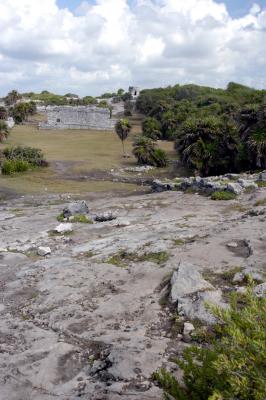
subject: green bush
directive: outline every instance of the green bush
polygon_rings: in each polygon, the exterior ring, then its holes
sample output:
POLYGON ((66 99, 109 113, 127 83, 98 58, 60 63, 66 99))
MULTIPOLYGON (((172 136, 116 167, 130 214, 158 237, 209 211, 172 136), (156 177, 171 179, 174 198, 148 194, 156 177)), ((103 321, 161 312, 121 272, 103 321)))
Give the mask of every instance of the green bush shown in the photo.
POLYGON ((223 190, 225 191, 216 191, 212 193, 211 198, 213 200, 232 200, 236 199, 237 195, 234 193, 227 191, 223 190))
POLYGON ((165 151, 159 148, 158 148, 156 149, 155 149, 152 156, 151 165, 161 168, 162 167, 166 167, 168 163, 168 160, 165 151))
POLYGON ((48 165, 47 161, 44 158, 44 156, 41 150, 39 149, 26 146, 19 146, 15 147, 8 147, 3 150, 3 154, 6 159, 9 160, 22 160, 27 162, 33 166, 39 166, 43 167, 48 165))
POLYGON ((30 167, 30 165, 27 161, 19 160, 4 160, 4 161, 1 168, 2 172, 2 174, 6 175, 10 175, 19 172, 23 172, 27 171, 30 167))
POLYGON ((145 165, 151 165, 157 167, 165 167, 168 162, 166 154, 163 150, 157 147, 155 142, 151 139, 145 136, 136 136, 134 140, 133 147, 133 155, 137 158, 138 164, 145 165))
POLYGON ((245 295, 232 295, 230 309, 224 310, 214 306, 210 307, 218 322, 214 329, 213 339, 209 345, 202 347, 192 346, 186 349, 183 354, 183 360, 175 360, 183 371, 184 385, 180 385, 176 378, 164 369, 158 371, 153 375, 165 391, 165 399, 192 400, 265 400, 266 388, 265 372, 266 368, 266 298, 259 298, 254 296, 252 286, 249 286, 245 295), (243 304, 243 299, 245 305, 240 307, 238 301, 243 304))

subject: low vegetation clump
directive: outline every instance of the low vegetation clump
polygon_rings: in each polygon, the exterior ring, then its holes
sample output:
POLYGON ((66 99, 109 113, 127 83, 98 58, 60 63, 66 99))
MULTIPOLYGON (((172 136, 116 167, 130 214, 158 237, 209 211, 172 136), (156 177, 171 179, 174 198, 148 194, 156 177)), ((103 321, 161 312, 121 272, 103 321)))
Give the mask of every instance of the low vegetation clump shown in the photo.
POLYGON ((216 191, 212 193, 211 198, 213 200, 232 200, 236 199, 237 195, 234 193, 227 191, 216 191))
POLYGON ((231 299, 230 309, 225 310, 215 306, 210 307, 218 322, 213 329, 213 335, 209 336, 210 343, 203 346, 191 346, 184 351, 182 360, 175 361, 182 370, 184 384, 180 384, 172 374, 164 369, 158 371, 153 375, 165 391, 165 399, 188 400, 264 400, 266 391, 265 371, 266 365, 266 298, 259 298, 254 295, 252 285, 250 285, 245 295, 234 294, 231 299))
POLYGON ((136 136, 133 145, 133 153, 137 160, 138 164, 143 165, 149 165, 157 167, 166 167, 168 163, 166 154, 163 149, 158 148, 156 144, 153 140, 148 137, 142 136, 136 136))
POLYGON ((262 206, 266 205, 266 198, 259 200, 254 204, 256 206, 254 207, 262 206))
POLYGON ((256 182, 258 186, 259 187, 266 187, 266 181, 258 181, 256 182))
POLYGON ((30 164, 26 161, 17 159, 13 160, 4 160, 1 166, 1 168, 2 174, 7 175, 13 175, 11 174, 25 172, 30 168, 30 164))
POLYGON ((34 167, 46 167, 48 164, 44 157, 44 156, 41 150, 29 147, 23 147, 19 146, 12 148, 13 147, 6 148, 2 151, 1 170, 3 175, 10 175, 15 173, 24 172, 34 167))
POLYGON ((26 146, 19 146, 15 147, 8 147, 3 150, 3 154, 6 159, 9 160, 22 160, 28 162, 31 166, 40 167, 47 166, 47 162, 44 158, 43 152, 39 149, 26 146))
POLYGON ((168 253, 164 251, 158 252, 147 252, 141 255, 139 255, 135 253, 128 252, 123 250, 116 254, 115 254, 109 258, 106 262, 120 267, 126 267, 129 262, 147 262, 147 261, 155 263, 159 265, 163 265, 167 261, 169 257, 168 253))
POLYGON ((185 244, 185 241, 183 239, 177 238, 173 240, 174 244, 177 246, 181 246, 185 244))
POLYGON ((68 221, 74 223, 82 223, 93 224, 93 221, 88 216, 81 214, 77 214, 71 217, 67 218, 65 218, 63 213, 62 213, 57 216, 57 221, 59 222, 63 222, 68 221))

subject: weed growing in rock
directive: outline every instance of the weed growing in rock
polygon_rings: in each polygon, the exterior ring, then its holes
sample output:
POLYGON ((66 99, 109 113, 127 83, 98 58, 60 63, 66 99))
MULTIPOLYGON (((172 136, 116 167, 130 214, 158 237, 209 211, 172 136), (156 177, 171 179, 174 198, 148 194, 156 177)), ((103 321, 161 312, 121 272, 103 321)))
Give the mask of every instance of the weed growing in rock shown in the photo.
POLYGON ((177 238, 173 240, 173 241, 176 246, 180 246, 186 243, 185 242, 183 239, 177 238))
POLYGON ((63 213, 62 213, 57 216, 57 220, 58 222, 62 222, 69 221, 73 223, 84 223, 93 224, 93 222, 88 216, 80 214, 74 215, 73 217, 67 218, 64 217, 63 213))
POLYGON ((239 295, 235 293, 231 298, 230 308, 226 310, 213 306, 209 306, 218 321, 214 328, 215 334, 208 347, 192 346, 183 351, 183 359, 175 361, 183 371, 184 377, 184 386, 179 384, 175 377, 164 369, 158 371, 153 375, 165 391, 166 399, 191 400, 230 400, 234 399, 243 400, 264 400, 266 389, 265 373, 266 363, 266 298, 258 298, 253 293, 253 286, 249 285, 246 294, 241 296, 241 303, 245 296, 245 304, 240 308, 238 307, 239 295))
POLYGON ((120 251, 120 252, 110 257, 106 262, 121 267, 126 267, 129 262, 143 262, 147 261, 155 263, 159 265, 162 265, 168 260, 169 256, 167 252, 163 251, 159 252, 155 252, 145 253, 141 255, 124 251, 120 251))

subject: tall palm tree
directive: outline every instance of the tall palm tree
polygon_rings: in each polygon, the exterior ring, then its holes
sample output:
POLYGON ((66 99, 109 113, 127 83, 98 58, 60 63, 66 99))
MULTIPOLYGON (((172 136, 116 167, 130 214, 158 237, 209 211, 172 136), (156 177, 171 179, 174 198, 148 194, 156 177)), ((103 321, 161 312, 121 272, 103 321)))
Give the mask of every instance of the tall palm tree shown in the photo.
POLYGON ((124 142, 127 138, 130 132, 132 127, 130 123, 127 119, 121 119, 116 122, 115 129, 116 133, 121 141, 122 142, 123 154, 124 158, 126 156, 125 153, 124 142))
POLYGON ((9 135, 9 130, 8 126, 6 122, 2 120, 0 120, 0 142, 3 142, 9 135))

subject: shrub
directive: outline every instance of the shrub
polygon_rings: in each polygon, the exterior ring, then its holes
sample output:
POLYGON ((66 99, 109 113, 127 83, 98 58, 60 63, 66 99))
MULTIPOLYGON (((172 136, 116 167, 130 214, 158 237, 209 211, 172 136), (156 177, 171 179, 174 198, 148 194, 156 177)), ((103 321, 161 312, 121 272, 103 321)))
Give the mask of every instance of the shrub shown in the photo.
POLYGON ((2 163, 1 168, 2 174, 6 175, 10 175, 14 173, 15 172, 14 169, 14 162, 10 160, 6 160, 2 163))
POLYGON ((30 165, 27 161, 19 160, 4 160, 4 161, 1 168, 2 170, 2 174, 6 175, 10 175, 17 172, 23 172, 27 171, 30 167, 30 165))
POLYGON ((158 148, 156 149, 155 149, 153 154, 152 156, 153 160, 151 161, 151 165, 158 167, 166 167, 168 163, 168 160, 165 151, 159 148, 158 148))
POLYGON ((254 296, 251 284, 244 295, 234 294, 231 299, 230 308, 226 310, 214 306, 210 307, 218 322, 214 328, 214 334, 211 342, 208 346, 202 347, 192 346, 186 349, 183 354, 183 361, 175 360, 184 372, 184 385, 181 386, 174 376, 163 368, 153 375, 165 391, 166 399, 193 400, 264 400, 266 391, 265 369, 266 365, 266 298, 259 298, 254 296), (243 304, 244 299, 244 306, 240 307, 238 302, 243 304))
POLYGON ((211 198, 213 200, 234 200, 237 196, 236 194, 231 192, 225 191, 216 191, 212 193, 211 198))
POLYGON ((7 160, 22 160, 27 162, 33 166, 39 166, 43 167, 48 165, 47 161, 44 158, 44 156, 41 150, 39 149, 26 146, 25 147, 19 146, 15 147, 9 147, 4 149, 3 152, 4 155, 7 160))

